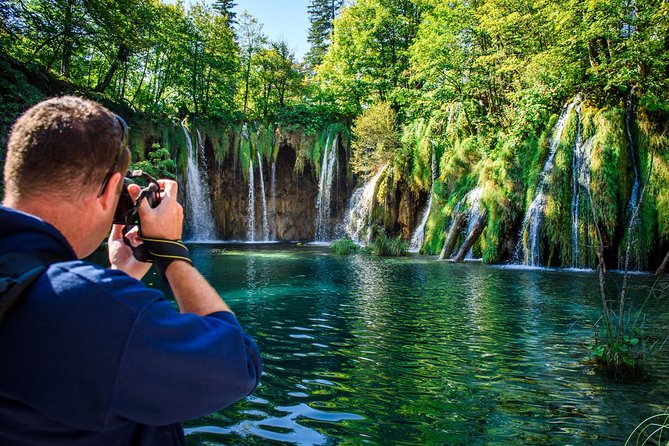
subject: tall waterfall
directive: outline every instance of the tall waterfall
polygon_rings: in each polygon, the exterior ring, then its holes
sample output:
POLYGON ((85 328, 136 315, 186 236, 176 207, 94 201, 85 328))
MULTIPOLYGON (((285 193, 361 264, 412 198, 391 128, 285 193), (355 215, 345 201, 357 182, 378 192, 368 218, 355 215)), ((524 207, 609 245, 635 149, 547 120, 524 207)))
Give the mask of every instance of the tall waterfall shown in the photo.
POLYGON ((582 103, 578 103, 574 109, 577 116, 577 130, 576 137, 574 142, 572 160, 572 187, 571 216, 572 268, 578 268, 581 266, 580 261, 580 240, 579 236, 581 223, 580 211, 581 203, 580 201, 582 189, 589 186, 584 183, 589 176, 589 154, 593 139, 592 138, 585 143, 582 140, 582 133, 581 113, 582 103))
POLYGON ((197 150, 193 146, 193 142, 186 126, 185 118, 181 124, 186 139, 188 151, 188 160, 186 170, 186 183, 185 194, 187 203, 186 210, 186 239, 193 241, 204 241, 217 239, 211 204, 211 199, 206 172, 206 161, 204 157, 204 142, 198 130, 197 133, 197 150), (199 164, 203 165, 203 174, 199 168, 199 164))
POLYGON ((260 176, 259 181, 260 179, 261 202, 262 206, 262 222, 263 240, 268 242, 269 238, 269 228, 267 210, 267 203, 264 184, 262 158, 261 153, 257 152, 258 163, 260 176))
POLYGON ((555 154, 559 145, 562 132, 566 124, 567 118, 576 104, 581 102, 581 96, 577 95, 575 99, 569 104, 564 106, 559 118, 552 131, 549 144, 549 155, 542 171, 539 186, 536 195, 525 216, 516 249, 516 254, 519 258, 522 254, 522 263, 531 266, 540 266, 540 255, 541 235, 540 230, 543 219, 546 202, 545 190, 548 178, 552 172, 555 154), (527 236, 527 243, 525 243, 525 236, 527 236))
POLYGON ((641 185, 641 178, 635 152, 635 144, 631 129, 632 127, 632 118, 633 110, 632 95, 630 95, 630 99, 628 100, 627 109, 625 115, 625 122, 626 134, 628 141, 629 152, 633 167, 634 179, 632 190, 626 210, 628 219, 631 218, 633 213, 639 202, 641 185))
MULTIPOLYGON (((481 187, 477 187, 468 193, 467 199, 468 199, 470 207, 469 206, 468 224, 465 235, 466 238, 473 230, 481 214, 481 199, 483 190, 481 187)), ((465 258, 469 260, 473 258, 473 249, 470 249, 467 254, 465 258)))
POLYGON ((594 137, 589 138, 586 142, 581 142, 581 127, 579 122, 576 141, 575 140, 572 170, 572 201, 571 206, 572 228, 572 268, 581 268, 586 266, 588 262, 581 262, 581 246, 587 245, 587 230, 582 230, 583 226, 588 222, 588 215, 580 217, 581 201, 581 193, 584 191, 589 191, 590 175, 590 157, 592 148, 594 141, 594 137))
MULTIPOLYGON (((626 106, 625 117, 625 126, 630 158, 633 166, 634 178, 631 194, 627 205, 626 212, 627 221, 625 225, 625 230, 628 237, 633 237, 633 233, 639 228, 639 215, 637 214, 636 219, 632 222, 635 210, 639 206, 641 190, 641 176, 636 151, 636 144, 632 132, 634 108, 634 100, 635 89, 633 88, 630 93, 626 106)), ((628 268, 633 269, 639 269, 641 262, 638 249, 631 248, 630 252, 631 256, 628 268)), ((620 269, 625 268, 625 255, 619 255, 619 265, 620 269)))
POLYGON ((411 237, 409 248, 413 251, 418 251, 421 249, 425 236, 425 228, 430 212, 432 206, 433 196, 432 194, 437 175, 438 166, 436 156, 436 151, 433 144, 431 147, 431 180, 432 180, 430 193, 428 202, 422 214, 420 221, 411 237))
POLYGON ((335 164, 337 159, 338 143, 339 138, 336 133, 333 135, 328 134, 327 140, 324 149, 321 167, 316 207, 315 237, 316 241, 328 241, 332 238, 331 229, 332 224, 331 221, 332 208, 331 203, 333 184, 336 174, 335 164))
POLYGON ((349 202, 349 208, 346 216, 345 227, 346 234, 353 240, 359 243, 367 243, 371 240, 370 227, 370 223, 376 186, 387 166, 383 166, 367 183, 354 191, 349 202))
POLYGON ((247 217, 247 241, 255 241, 255 196, 254 173, 253 160, 250 158, 249 179, 248 206, 247 217))
POLYGON ((277 213, 276 208, 276 160, 272 160, 271 169, 271 200, 270 202, 272 219, 273 223, 273 233, 275 239, 276 237, 276 217, 277 213))

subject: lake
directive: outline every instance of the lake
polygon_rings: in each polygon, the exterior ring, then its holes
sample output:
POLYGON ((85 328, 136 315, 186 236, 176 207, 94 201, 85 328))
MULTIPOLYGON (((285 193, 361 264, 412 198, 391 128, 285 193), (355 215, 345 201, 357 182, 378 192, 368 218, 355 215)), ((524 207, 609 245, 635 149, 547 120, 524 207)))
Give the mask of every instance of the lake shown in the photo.
MULTIPOLYGON (((587 345, 594 337, 593 325, 600 315, 597 276, 592 272, 519 269, 473 263, 455 264, 424 257, 390 258, 332 255, 325 246, 216 244, 190 246, 194 263, 233 308, 244 328, 258 341, 265 365, 261 384, 251 396, 223 411, 184 423, 190 445, 257 444, 329 445, 333 444, 486 445, 620 445, 643 419, 664 411, 669 403, 669 349, 665 346, 652 357, 652 378, 644 383, 619 384, 599 376, 587 365, 587 345)), ((631 301, 638 310, 646 301, 647 326, 668 327, 669 301, 649 292, 655 278, 649 275, 635 275, 631 301)), ((619 286, 623 276, 611 274, 608 281, 612 290, 619 286)), ((152 272, 146 282, 165 289, 152 272)))

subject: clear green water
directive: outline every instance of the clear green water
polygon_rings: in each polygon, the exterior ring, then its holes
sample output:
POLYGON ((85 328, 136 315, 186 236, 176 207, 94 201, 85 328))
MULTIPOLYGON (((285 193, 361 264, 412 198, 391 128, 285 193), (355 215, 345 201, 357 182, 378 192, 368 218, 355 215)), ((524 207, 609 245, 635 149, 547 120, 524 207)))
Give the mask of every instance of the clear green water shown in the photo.
MULTIPOLYGON (((265 367, 261 385, 252 396, 221 412, 185 423, 190 445, 254 444, 561 445, 621 445, 639 422, 669 406, 669 353, 667 347, 654 358, 654 381, 638 384, 615 384, 593 374, 584 363, 588 353, 583 344, 593 338, 592 324, 599 314, 596 275, 572 272, 515 270, 475 264, 451 264, 423 258, 392 259, 332 256, 326 248, 277 245, 191 246, 195 263, 233 308, 245 329, 254 336, 262 351, 265 367)), ((669 313, 669 299, 652 299, 649 323, 665 324, 669 313)), ((653 284, 650 276, 635 276, 636 286, 653 284)), ((636 290, 636 307, 648 292, 636 290)))

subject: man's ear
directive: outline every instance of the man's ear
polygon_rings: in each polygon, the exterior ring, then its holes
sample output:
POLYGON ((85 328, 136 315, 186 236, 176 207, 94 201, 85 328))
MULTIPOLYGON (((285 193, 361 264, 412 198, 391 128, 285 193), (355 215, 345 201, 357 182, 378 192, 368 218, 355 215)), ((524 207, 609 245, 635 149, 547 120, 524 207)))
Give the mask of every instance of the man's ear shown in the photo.
POLYGON ((118 172, 115 172, 110 178, 103 194, 98 199, 100 204, 105 211, 111 208, 115 211, 119 198, 119 194, 121 187, 120 183, 122 182, 124 177, 118 172))

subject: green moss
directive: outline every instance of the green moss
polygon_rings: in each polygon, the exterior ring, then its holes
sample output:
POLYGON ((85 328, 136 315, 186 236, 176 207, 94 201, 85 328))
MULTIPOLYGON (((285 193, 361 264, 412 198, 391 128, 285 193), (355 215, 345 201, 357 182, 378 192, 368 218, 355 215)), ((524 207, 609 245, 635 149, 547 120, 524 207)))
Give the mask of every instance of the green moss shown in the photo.
POLYGON ((579 117, 574 109, 567 118, 553 161, 553 166, 551 174, 547 179, 545 191, 546 203, 544 214, 544 230, 552 255, 548 266, 570 266, 572 259, 571 227, 572 169, 573 154, 578 128, 579 117))

